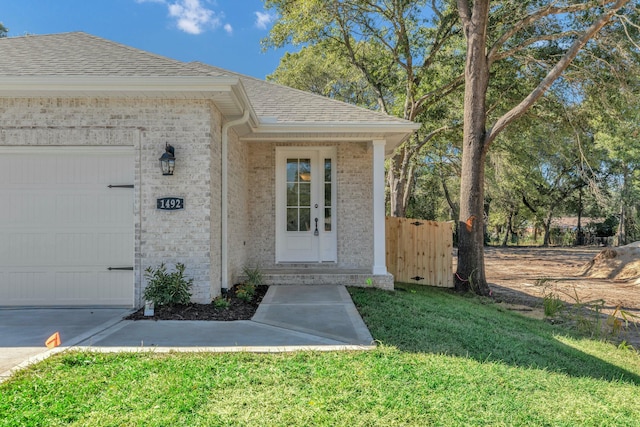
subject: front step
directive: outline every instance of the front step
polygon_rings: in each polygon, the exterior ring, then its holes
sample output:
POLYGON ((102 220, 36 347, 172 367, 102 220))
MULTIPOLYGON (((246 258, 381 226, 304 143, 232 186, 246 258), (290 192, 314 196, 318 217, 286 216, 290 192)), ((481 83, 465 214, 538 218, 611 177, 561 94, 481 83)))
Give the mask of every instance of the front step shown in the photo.
MULTIPOLYGON (((394 290, 393 276, 389 274, 385 275, 373 275, 365 270, 356 269, 348 270, 341 270, 334 268, 330 269, 326 268, 291 268, 291 265, 286 268, 270 269, 266 269, 262 271, 263 284, 268 285, 340 285, 362 287, 373 287, 388 290, 394 290)), ((246 280, 246 276, 240 275, 239 280, 243 281, 246 280)))

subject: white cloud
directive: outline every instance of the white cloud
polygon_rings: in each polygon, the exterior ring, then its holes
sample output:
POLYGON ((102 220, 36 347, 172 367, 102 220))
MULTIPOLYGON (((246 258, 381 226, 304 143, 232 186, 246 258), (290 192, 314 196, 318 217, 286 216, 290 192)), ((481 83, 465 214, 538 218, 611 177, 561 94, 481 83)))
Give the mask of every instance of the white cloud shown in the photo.
POLYGON ((254 12, 256 17, 255 26, 260 29, 267 29, 267 28, 276 18, 276 16, 272 13, 256 11, 257 12, 254 12))
MULTIPOLYGON (((134 0, 138 3, 156 3, 166 5, 168 9, 169 16, 175 19, 178 29, 187 33, 196 35, 202 33, 208 28, 216 28, 222 25, 222 19, 225 15, 221 12, 217 13, 203 5, 203 0, 134 0)), ((233 31, 229 23, 224 26, 226 32, 233 31)))
POLYGON ((206 8, 200 3, 200 0, 179 0, 168 5, 169 11, 169 15, 177 20, 177 25, 179 29, 190 34, 201 34, 206 26, 217 27, 221 24, 220 18, 216 16, 214 11, 206 8))
POLYGON ((232 28, 231 24, 228 23, 224 25, 224 29, 230 36, 233 32, 233 26, 232 28))

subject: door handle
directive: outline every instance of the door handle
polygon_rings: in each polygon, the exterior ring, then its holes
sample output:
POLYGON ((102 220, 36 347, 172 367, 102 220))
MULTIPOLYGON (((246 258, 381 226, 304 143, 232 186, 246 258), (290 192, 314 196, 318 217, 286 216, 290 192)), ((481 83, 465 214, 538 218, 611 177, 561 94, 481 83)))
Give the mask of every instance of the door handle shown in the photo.
POLYGON ((314 236, 319 236, 318 223, 318 218, 315 218, 315 227, 314 236))

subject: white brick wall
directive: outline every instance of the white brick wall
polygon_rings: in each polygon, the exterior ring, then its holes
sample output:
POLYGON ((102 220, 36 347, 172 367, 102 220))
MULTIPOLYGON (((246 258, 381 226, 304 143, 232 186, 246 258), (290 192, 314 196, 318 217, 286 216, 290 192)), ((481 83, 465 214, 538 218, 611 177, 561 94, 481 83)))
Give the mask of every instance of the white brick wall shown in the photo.
MULTIPOLYGON (((134 268, 135 286, 134 304, 141 305, 145 285, 143 276, 145 268, 165 262, 171 268, 179 261, 186 265, 186 275, 194 279, 193 301, 206 303, 219 294, 221 278, 220 257, 221 222, 220 213, 221 115, 212 103, 204 101, 170 100, 76 99, 0 99, 0 145, 80 145, 93 146, 116 145, 134 146, 135 155, 134 222, 135 250, 134 268), (174 176, 162 176, 158 160, 167 141, 176 149, 176 168, 174 176), (156 199, 169 196, 184 197, 186 209, 179 211, 161 211, 156 209, 156 199)), ((372 176, 372 151, 368 143, 300 143, 242 142, 231 129, 229 136, 229 286, 236 284, 244 266, 267 268, 275 267, 275 146, 337 146, 337 208, 338 268, 370 269, 373 263, 372 176)))
POLYGON ((171 267, 177 262, 183 262, 187 267, 186 274, 194 279, 193 301, 208 302, 212 296, 212 278, 219 277, 219 266, 212 267, 212 258, 219 260, 219 253, 213 253, 212 235, 216 232, 207 233, 212 222, 219 225, 219 218, 213 218, 218 208, 212 206, 212 197, 219 201, 219 189, 212 182, 211 163, 219 164, 219 144, 211 144, 215 137, 219 137, 220 119, 212 104, 206 101, 85 99, 0 99, 0 145, 127 145, 135 148, 135 210, 134 214, 135 240, 135 305, 141 305, 144 286, 143 271, 149 266, 157 266, 163 261, 171 267), (175 146, 177 159, 175 175, 170 177, 162 176, 158 160, 167 141, 175 146), (156 198, 168 196, 184 197, 186 208, 181 211, 168 212, 156 210, 156 198))

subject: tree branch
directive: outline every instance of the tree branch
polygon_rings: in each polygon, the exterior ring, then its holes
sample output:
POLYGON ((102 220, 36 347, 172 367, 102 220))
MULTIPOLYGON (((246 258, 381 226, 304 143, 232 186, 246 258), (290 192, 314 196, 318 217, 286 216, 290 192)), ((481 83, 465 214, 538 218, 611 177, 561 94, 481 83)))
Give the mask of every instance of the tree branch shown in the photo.
MULTIPOLYGON (((493 58, 498 54, 498 52, 509 39, 524 28, 545 17, 550 15, 557 14, 570 13, 589 9, 594 7, 593 3, 583 3, 562 7, 556 7, 551 4, 534 12, 518 22, 500 37, 489 50, 487 56, 489 63, 493 62, 493 58)), ((602 5, 612 2, 613 0, 604 0, 602 5)))
POLYGON ((457 77, 451 81, 444 85, 436 89, 425 94, 419 98, 415 101, 416 109, 416 113, 414 117, 421 112, 423 104, 435 97, 443 97, 449 94, 459 87, 464 84, 465 78, 464 74, 462 74, 457 77))
POLYGON ((548 41, 557 40, 571 35, 575 36, 580 34, 576 31, 568 31, 564 32, 552 34, 542 35, 535 37, 530 38, 524 41, 520 44, 508 50, 495 55, 490 58, 490 64, 508 57, 516 53, 525 49, 532 44, 541 41, 548 41))
POLYGON ((428 142, 436 136, 444 132, 452 130, 458 128, 462 126, 462 124, 454 126, 445 125, 439 128, 435 129, 430 132, 416 144, 408 149, 409 156, 412 157, 416 155, 428 142))
POLYGON ((546 76, 530 94, 526 98, 496 121, 493 127, 487 131, 485 138, 485 149, 488 149, 490 145, 500 132, 509 124, 524 114, 549 88, 568 67, 581 50, 593 36, 609 23, 618 10, 628 3, 631 0, 616 0, 614 5, 600 16, 591 26, 587 28, 565 53, 555 66, 550 70, 546 76))

